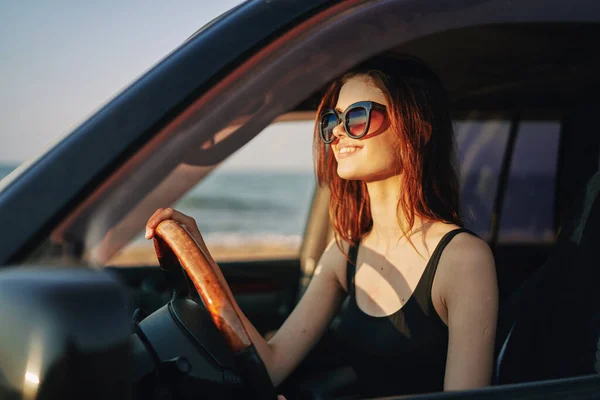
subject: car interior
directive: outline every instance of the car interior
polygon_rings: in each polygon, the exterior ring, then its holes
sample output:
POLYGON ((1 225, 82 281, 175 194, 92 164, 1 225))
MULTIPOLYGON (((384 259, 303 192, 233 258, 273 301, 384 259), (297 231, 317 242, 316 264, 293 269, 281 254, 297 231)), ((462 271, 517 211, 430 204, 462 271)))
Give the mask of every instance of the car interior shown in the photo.
MULTIPOLYGON (((600 56, 596 50, 600 34, 597 23, 485 24, 424 34, 408 33, 390 22, 377 31, 364 21, 387 12, 385 1, 336 18, 337 24, 281 37, 274 48, 258 51, 256 55, 219 78, 212 89, 191 99, 182 110, 167 117, 149 141, 121 156, 123 161, 88 190, 84 198, 68 210, 44 241, 22 260, 30 264, 84 265, 107 271, 126 287, 135 334, 147 337, 134 339, 135 377, 140 398, 158 394, 157 365, 176 355, 186 355, 194 366, 193 379, 177 381, 180 398, 194 397, 200 389, 207 397, 239 392, 242 381, 218 331, 214 328, 197 296, 191 293, 198 306, 179 309, 185 330, 165 323, 172 295, 169 277, 155 265, 120 266, 111 263, 112 258, 141 232, 148 217, 159 207, 175 204, 230 156, 271 125, 313 120, 320 95, 327 82, 357 63, 388 50, 422 59, 438 73, 452 100, 461 184, 461 210, 467 227, 489 242, 495 257, 501 299, 493 387, 462 394, 466 396, 525 398, 542 390, 558 394, 569 389, 584 396, 596 387, 600 370, 600 314, 595 246, 599 241, 600 138, 597 125, 600 56), (370 39, 347 44, 343 37, 355 28, 370 34, 370 39), (559 380, 542 389, 531 386, 531 382, 559 380), (373 38, 382 40, 377 46, 367 46, 373 38), (569 386, 569 379, 581 380, 582 384, 569 386), (149 346, 162 356, 149 355, 149 346)), ((315 186, 298 256, 285 259, 225 261, 218 263, 241 309, 264 336, 277 330, 307 288, 319 257, 334 235, 328 218, 329 189, 315 186)), ((289 399, 355 398, 356 378, 334 340, 328 333, 280 389, 289 399)))

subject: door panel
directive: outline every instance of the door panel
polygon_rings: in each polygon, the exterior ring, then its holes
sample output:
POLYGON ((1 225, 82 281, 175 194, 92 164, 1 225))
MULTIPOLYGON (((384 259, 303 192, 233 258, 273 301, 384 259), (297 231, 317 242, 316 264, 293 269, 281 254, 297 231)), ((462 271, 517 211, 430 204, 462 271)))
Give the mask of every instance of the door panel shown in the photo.
MULTIPOLYGON (((263 334, 280 326, 292 309, 297 295, 300 272, 300 259, 286 259, 284 260, 252 261, 220 262, 220 267, 239 305, 245 314, 259 331, 263 334)), ((114 275, 127 287, 132 311, 140 307, 147 316, 168 302, 171 297, 170 289, 161 270, 156 266, 122 267, 112 266, 104 268, 114 275)))
POLYGON ((528 277, 547 260, 553 247, 551 242, 546 244, 500 244, 496 246, 494 253, 498 278, 498 283, 500 290, 499 294, 501 299, 507 298, 510 294, 515 292, 528 277))
POLYGON ((300 270, 300 259, 286 259, 284 260, 250 261, 219 262, 221 269, 240 307, 248 318, 262 334, 277 329, 289 314, 294 306, 299 284, 300 270))

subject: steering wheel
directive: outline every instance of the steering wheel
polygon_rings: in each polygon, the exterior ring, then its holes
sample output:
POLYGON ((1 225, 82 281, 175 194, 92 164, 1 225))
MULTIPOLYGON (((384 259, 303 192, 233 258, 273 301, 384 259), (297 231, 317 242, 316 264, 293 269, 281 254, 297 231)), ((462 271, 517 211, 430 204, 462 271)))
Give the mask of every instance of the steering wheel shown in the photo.
POLYGON ((256 350, 225 287, 226 283, 217 274, 199 245, 183 227, 173 220, 164 220, 155 228, 154 242, 155 250, 162 269, 169 271, 177 271, 182 267, 192 282, 217 328, 222 335, 232 352, 241 377, 246 386, 254 392, 256 399, 276 399, 276 393, 264 364, 256 350))

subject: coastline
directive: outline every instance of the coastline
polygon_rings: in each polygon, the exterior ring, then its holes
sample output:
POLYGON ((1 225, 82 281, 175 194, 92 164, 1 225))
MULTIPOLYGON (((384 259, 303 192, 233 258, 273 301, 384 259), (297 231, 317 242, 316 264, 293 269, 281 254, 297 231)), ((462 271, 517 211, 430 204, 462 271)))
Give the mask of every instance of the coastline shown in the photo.
MULTIPOLYGON (((291 245, 272 243, 251 243, 247 244, 236 244, 236 246, 220 244, 208 244, 209 250, 216 262, 263 260, 284 259, 295 258, 299 256, 299 249, 297 245, 291 245)), ((123 249, 112 257, 106 264, 113 266, 124 266, 157 265, 159 264, 151 241, 148 244, 142 243, 132 245, 123 249)))

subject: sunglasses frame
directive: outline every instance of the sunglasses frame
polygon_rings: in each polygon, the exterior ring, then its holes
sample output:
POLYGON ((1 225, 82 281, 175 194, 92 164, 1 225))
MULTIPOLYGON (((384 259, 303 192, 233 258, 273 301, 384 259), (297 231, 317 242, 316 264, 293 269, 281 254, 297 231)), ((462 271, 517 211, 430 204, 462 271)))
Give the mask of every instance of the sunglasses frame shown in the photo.
POLYGON ((321 113, 318 124, 319 124, 319 132, 321 139, 325 144, 329 144, 335 141, 338 138, 333 134, 331 140, 326 140, 323 130, 322 121, 328 115, 334 115, 337 119, 337 127, 341 123, 343 123, 344 129, 347 136, 354 139, 359 139, 365 136, 370 127, 371 111, 374 110, 385 111, 387 110, 386 106, 376 102, 370 101, 360 101, 362 102, 357 102, 350 105, 340 114, 336 109, 328 109, 321 113), (365 127, 362 133, 358 135, 353 135, 350 131, 346 117, 349 112, 358 108, 362 108, 366 110, 367 116, 365 127))

